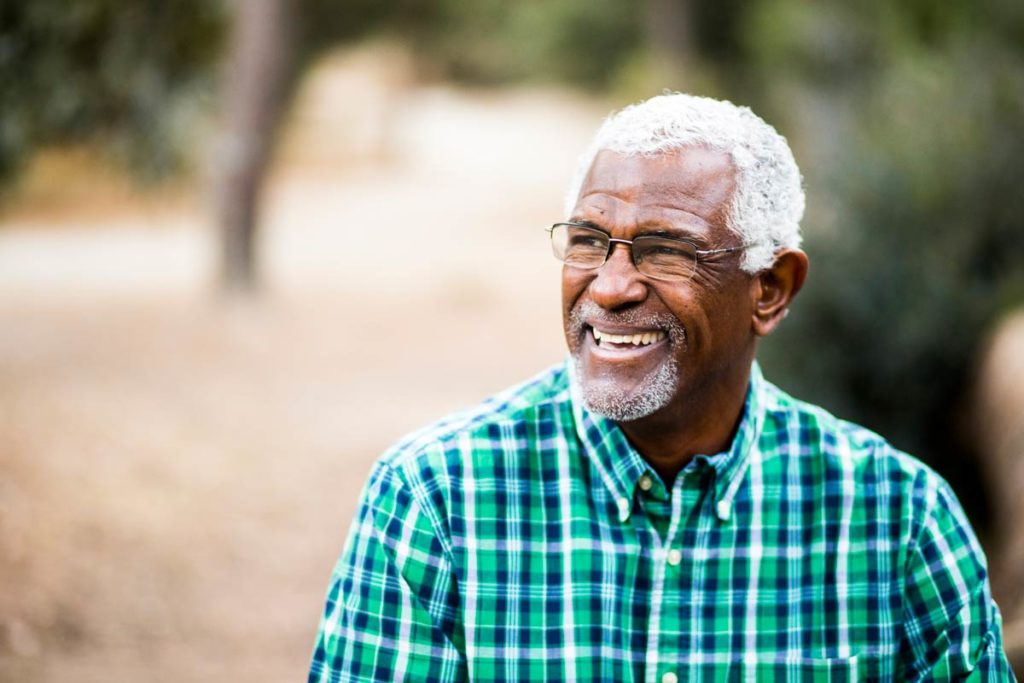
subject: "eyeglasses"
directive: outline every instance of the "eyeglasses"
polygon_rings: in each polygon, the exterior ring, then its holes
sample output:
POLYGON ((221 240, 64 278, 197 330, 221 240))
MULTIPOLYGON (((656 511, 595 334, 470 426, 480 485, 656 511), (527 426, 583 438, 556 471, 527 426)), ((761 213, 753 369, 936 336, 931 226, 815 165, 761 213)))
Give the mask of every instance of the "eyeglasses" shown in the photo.
POLYGON ((615 243, 630 245, 633 263, 639 272, 653 279, 672 281, 687 280, 693 276, 700 257, 743 250, 746 246, 702 250, 690 242, 674 238, 652 235, 644 235, 631 240, 612 238, 601 230, 582 224, 568 222, 555 224, 547 229, 550 234, 553 252, 556 258, 571 267, 590 270, 600 268, 606 261, 615 243))

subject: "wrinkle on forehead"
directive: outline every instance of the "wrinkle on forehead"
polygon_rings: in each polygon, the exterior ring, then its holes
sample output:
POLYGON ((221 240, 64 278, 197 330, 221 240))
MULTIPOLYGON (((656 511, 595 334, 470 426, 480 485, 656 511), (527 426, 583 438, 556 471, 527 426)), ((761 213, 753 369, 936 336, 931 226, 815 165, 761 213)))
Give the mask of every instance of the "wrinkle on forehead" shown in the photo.
POLYGON ((574 215, 594 212, 609 220, 637 225, 680 222, 684 224, 725 225, 736 184, 735 168, 731 159, 726 153, 702 147, 688 147, 668 153, 653 155, 626 155, 606 150, 598 154, 584 181, 574 215))

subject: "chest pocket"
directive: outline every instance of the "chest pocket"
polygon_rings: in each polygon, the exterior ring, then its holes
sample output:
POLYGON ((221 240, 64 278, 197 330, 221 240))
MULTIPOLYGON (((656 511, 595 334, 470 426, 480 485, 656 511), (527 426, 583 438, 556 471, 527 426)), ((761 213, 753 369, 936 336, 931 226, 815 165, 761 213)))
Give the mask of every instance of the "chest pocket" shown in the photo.
POLYGON ((862 656, 847 658, 816 659, 802 658, 778 658, 770 659, 761 657, 750 660, 741 660, 734 665, 728 678, 730 682, 741 683, 769 681, 773 683, 849 683, 879 680, 877 662, 877 658, 862 656))

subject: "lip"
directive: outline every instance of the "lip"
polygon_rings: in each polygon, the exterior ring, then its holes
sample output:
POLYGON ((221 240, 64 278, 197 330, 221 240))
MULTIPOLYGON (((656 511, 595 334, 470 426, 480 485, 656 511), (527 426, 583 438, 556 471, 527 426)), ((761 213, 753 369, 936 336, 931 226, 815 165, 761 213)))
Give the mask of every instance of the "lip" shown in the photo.
POLYGON ((585 321, 589 332, 592 328, 596 328, 602 333, 617 335, 630 335, 648 333, 665 332, 665 330, 658 328, 640 328, 632 326, 625 326, 606 323, 602 321, 598 322, 585 321))

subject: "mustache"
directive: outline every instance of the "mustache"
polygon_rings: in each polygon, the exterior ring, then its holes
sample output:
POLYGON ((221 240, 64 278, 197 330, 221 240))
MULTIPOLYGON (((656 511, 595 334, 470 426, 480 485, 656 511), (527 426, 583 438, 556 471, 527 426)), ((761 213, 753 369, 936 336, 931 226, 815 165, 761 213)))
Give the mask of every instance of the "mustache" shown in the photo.
POLYGON ((574 306, 570 313, 568 329, 572 336, 579 337, 587 327, 596 323, 606 323, 610 325, 623 325, 648 329, 660 329, 666 331, 671 342, 679 344, 684 343, 686 338, 685 329, 674 316, 662 313, 643 313, 630 309, 618 312, 612 312, 602 308, 591 301, 585 301, 574 306))

